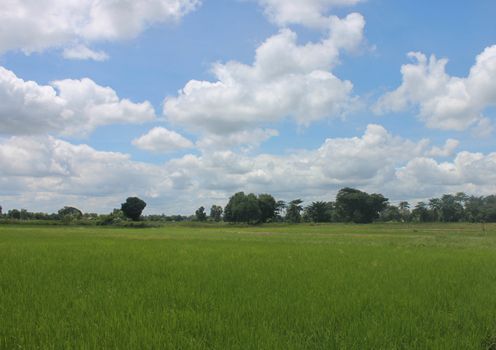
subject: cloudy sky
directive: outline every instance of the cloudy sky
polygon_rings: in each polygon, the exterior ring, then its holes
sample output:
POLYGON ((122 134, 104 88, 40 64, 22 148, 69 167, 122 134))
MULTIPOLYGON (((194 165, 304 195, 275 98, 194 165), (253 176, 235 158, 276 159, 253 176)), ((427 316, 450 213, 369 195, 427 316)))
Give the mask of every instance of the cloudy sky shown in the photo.
POLYGON ((145 213, 190 214, 201 205, 224 204, 233 192, 272 193, 277 199, 332 200, 338 190, 346 185, 383 194, 394 201, 408 200, 412 202, 450 192, 464 191, 476 195, 496 194, 496 2, 492 0, 409 1, 400 0, 3 0, 0 9, 0 204, 5 210, 16 208, 50 212, 69 204, 88 212, 109 212, 130 196, 139 196, 149 203, 145 213))

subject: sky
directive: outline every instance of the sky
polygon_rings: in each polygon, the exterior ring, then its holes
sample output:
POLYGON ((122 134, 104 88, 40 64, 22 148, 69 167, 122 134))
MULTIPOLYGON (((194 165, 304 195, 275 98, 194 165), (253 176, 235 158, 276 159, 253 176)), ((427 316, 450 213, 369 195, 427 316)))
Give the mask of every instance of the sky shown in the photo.
POLYGON ((53 212, 65 206, 75 206, 86 212, 108 213, 130 196, 137 196, 148 202, 144 214, 192 214, 199 206, 224 205, 234 192, 270 193, 280 200, 302 199, 307 203, 317 200, 332 201, 339 189, 347 186, 384 194, 393 203, 405 200, 413 203, 447 193, 464 192, 471 195, 496 194, 496 21, 496 3, 492 0, 465 1, 349 0, 4 0, 0 9, 0 204, 4 210, 23 207, 31 211, 53 212))

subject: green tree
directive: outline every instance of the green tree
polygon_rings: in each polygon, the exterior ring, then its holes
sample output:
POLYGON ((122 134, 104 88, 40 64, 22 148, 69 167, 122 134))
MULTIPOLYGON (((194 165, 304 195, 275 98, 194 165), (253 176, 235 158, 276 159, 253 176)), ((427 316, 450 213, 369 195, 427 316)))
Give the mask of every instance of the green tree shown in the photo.
POLYGON ((388 205, 380 214, 380 218, 382 221, 389 222, 393 221, 396 222, 402 221, 402 216, 400 210, 397 206, 392 205, 388 205))
POLYGON ((212 206, 210 210, 210 217, 212 221, 219 222, 222 218, 223 209, 221 206, 213 205, 212 206))
POLYGON ((428 208, 428 205, 424 202, 419 202, 412 211, 411 214, 412 219, 419 222, 425 222, 430 221, 432 217, 428 208))
POLYGON ((124 215, 134 221, 139 221, 141 216, 142 212, 146 206, 146 204, 144 201, 137 197, 130 197, 126 199, 126 202, 121 204, 121 209, 124 215))
POLYGON ((65 206, 57 212, 60 217, 64 217, 69 216, 75 219, 80 219, 83 215, 83 213, 78 209, 74 207, 66 206, 65 206))
POLYGON ((238 192, 231 197, 229 201, 224 210, 224 220, 228 222, 233 222, 256 223, 260 221, 261 216, 261 212, 258 201, 257 197, 253 194, 244 195, 244 192, 238 192))
POLYGON ((207 215, 203 206, 200 207, 200 208, 196 210, 195 214, 197 222, 198 221, 202 221, 202 222, 207 220, 207 215))
POLYGON ((15 209, 12 209, 8 211, 7 216, 10 218, 15 219, 19 219, 21 218, 21 214, 19 210, 15 209))
POLYGON ((332 209, 331 204, 323 201, 317 201, 312 203, 305 208, 305 212, 304 216, 307 217, 310 221, 318 223, 321 222, 327 222, 331 221, 332 209))
POLYGON ((399 203, 398 208, 400 215, 400 220, 404 222, 407 222, 411 220, 410 204, 406 201, 403 201, 399 203))
POLYGON ((276 216, 277 203, 273 196, 269 194, 261 194, 259 195, 258 196, 258 203, 260 210, 260 222, 268 222, 274 219, 276 216))
POLYGON ((302 205, 300 205, 304 202, 300 199, 296 199, 289 202, 286 212, 286 221, 293 223, 297 223, 301 222, 301 212, 303 209, 302 205))
POLYGON ((369 223, 378 218, 380 212, 386 208, 389 200, 380 194, 368 194, 359 190, 351 188, 343 188, 338 193, 335 204, 337 216, 341 222, 369 223))

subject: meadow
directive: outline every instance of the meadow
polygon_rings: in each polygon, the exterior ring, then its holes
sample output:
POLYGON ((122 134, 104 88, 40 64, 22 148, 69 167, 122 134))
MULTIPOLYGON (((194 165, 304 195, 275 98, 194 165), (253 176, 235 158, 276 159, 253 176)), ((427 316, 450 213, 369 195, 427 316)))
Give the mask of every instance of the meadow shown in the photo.
POLYGON ((146 229, 46 226, 0 225, 0 349, 496 349, 496 225, 464 224, 382 224, 360 225, 329 224, 325 225, 272 225, 254 226, 206 225, 202 226, 174 225, 146 229))

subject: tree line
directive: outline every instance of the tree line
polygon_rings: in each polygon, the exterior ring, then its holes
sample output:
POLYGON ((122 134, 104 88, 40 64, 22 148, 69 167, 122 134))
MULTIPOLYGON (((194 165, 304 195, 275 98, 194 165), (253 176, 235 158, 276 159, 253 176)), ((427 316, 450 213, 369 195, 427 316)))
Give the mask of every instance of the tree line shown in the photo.
POLYGON ((141 215, 147 203, 136 197, 130 197, 117 209, 108 214, 83 213, 77 208, 67 206, 52 214, 30 212, 25 209, 12 209, 4 214, 0 205, 0 218, 11 220, 44 220, 59 221, 63 223, 88 223, 100 225, 117 225, 135 221, 156 222, 176 222, 180 221, 219 222, 256 224, 274 222, 285 222, 289 223, 312 222, 316 223, 337 222, 370 223, 375 221, 388 222, 496 222, 496 195, 482 196, 469 196, 464 193, 446 194, 438 198, 433 198, 425 202, 419 202, 413 207, 407 202, 403 201, 396 205, 390 204, 388 199, 381 194, 374 193, 370 194, 356 189, 347 187, 340 190, 334 201, 314 201, 305 206, 301 199, 295 199, 287 202, 275 199, 271 194, 258 194, 239 192, 231 196, 226 206, 212 205, 209 212, 202 206, 195 211, 194 215, 187 216, 175 215, 141 215))

